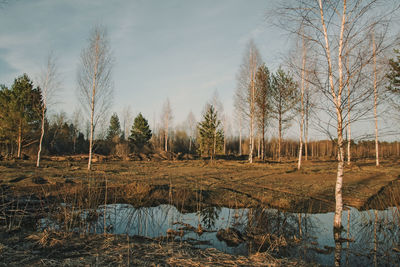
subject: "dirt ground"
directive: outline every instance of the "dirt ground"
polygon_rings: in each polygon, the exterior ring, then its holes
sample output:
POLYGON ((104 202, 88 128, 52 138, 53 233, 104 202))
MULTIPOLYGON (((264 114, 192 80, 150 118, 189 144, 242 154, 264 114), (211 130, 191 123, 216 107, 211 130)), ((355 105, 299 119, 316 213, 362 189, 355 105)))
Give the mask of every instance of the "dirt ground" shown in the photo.
MULTIPOLYGON (((305 161, 300 172, 296 168, 296 162, 287 161, 283 163, 270 162, 249 164, 245 161, 232 160, 217 160, 212 163, 202 160, 162 161, 106 161, 94 163, 92 172, 86 171, 86 161, 75 161, 70 158, 62 161, 43 159, 41 168, 35 168, 33 161, 16 161, 0 162, 0 187, 21 195, 31 194, 60 197, 66 192, 82 186, 95 183, 97 187, 107 187, 108 202, 121 202, 133 204, 137 206, 152 206, 164 203, 173 204, 182 209, 191 209, 199 204, 232 207, 264 206, 278 208, 289 211, 324 212, 333 210, 337 163, 333 161, 305 161)), ((400 177, 400 161, 396 159, 382 161, 381 167, 375 167, 373 161, 363 161, 353 162, 351 166, 346 166, 343 187, 344 204, 360 209, 370 208, 372 200, 387 187, 397 183, 400 177)))
MULTIPOLYGON (((0 266, 201 266, 303 266, 301 262, 272 258, 268 253, 257 253, 247 257, 231 255, 212 249, 200 250, 185 242, 175 242, 149 238, 89 234, 84 236, 78 233, 64 232, 36 231, 35 220, 51 213, 57 213, 58 203, 51 208, 51 204, 69 201, 83 209, 89 208, 93 205, 117 203, 128 203, 138 206, 153 206, 164 203, 173 204, 183 212, 197 210, 204 206, 223 206, 233 208, 258 206, 273 207, 288 211, 305 212, 321 212, 334 211, 334 191, 337 163, 333 161, 306 161, 301 171, 296 170, 296 161, 276 162, 260 162, 252 164, 238 160, 219 160, 212 162, 202 160, 150 161, 110 161, 95 162, 91 173, 86 170, 86 161, 69 158, 44 158, 41 168, 35 168, 35 162, 27 160, 0 161, 0 228, 0 266)), ((396 160, 383 160, 380 168, 375 167, 373 161, 358 161, 346 167, 344 181, 344 204, 360 209, 379 208, 400 203, 400 161, 396 160)))

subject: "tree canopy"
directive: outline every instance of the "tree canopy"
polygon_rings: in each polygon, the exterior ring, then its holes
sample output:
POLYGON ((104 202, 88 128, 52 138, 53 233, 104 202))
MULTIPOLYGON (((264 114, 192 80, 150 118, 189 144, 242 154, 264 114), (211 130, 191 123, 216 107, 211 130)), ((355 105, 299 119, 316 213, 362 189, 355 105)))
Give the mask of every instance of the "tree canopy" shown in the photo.
POLYGON ((218 120, 218 115, 213 106, 214 105, 208 105, 202 121, 198 123, 199 139, 199 149, 201 154, 206 154, 213 159, 216 153, 221 152, 223 148, 224 138, 223 130, 220 128, 221 124, 221 120, 218 120))
POLYGON ((115 113, 111 116, 110 121, 110 123, 107 134, 107 140, 112 140, 113 142, 115 138, 119 139, 121 135, 122 131, 121 132, 120 122, 117 114, 115 113))
POLYGON ((397 55, 396 59, 390 59, 389 62, 389 66, 390 70, 387 76, 389 80, 389 85, 388 89, 397 96, 400 96, 400 50, 394 50, 397 55))
POLYGON ((144 146, 149 144, 149 140, 150 140, 152 136, 152 132, 149 127, 148 122, 143 116, 140 112, 137 117, 134 120, 134 122, 131 130, 131 134, 129 137, 129 143, 137 149, 142 149, 144 146))
POLYGON ((0 89, 0 108, 2 112, 0 114, 0 140, 4 143, 10 144, 16 141, 18 148, 17 156, 21 157, 21 150, 23 145, 27 145, 32 142, 35 138, 40 121, 40 115, 42 107, 41 101, 42 101, 40 88, 33 86, 33 83, 27 75, 24 74, 16 79, 10 89, 3 85, 0 89))

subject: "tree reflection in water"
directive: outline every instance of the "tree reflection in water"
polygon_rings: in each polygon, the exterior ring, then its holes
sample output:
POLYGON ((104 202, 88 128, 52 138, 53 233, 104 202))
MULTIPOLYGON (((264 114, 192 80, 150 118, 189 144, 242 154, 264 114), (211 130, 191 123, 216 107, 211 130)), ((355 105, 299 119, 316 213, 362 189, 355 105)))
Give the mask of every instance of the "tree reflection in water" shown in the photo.
MULTIPOLYGON (((343 213, 344 228, 339 231, 333 231, 332 222, 334 213, 295 213, 263 208, 233 209, 218 207, 207 207, 196 213, 181 213, 174 206, 168 205, 138 208, 125 204, 111 204, 105 209, 101 206, 94 210, 81 211, 81 219, 86 220, 88 224, 82 223, 83 227, 70 230, 75 231, 103 233, 104 229, 109 233, 117 234, 140 235, 150 237, 166 236, 169 229, 177 232, 183 231, 181 236, 174 236, 180 240, 191 240, 204 241, 198 247, 204 248, 213 247, 228 253, 245 255, 257 252, 267 251, 276 257, 282 257, 302 259, 306 262, 334 266, 398 266, 400 262, 400 217, 398 208, 390 208, 379 211, 375 210, 361 211, 352 208, 348 211, 343 213), (241 243, 234 247, 227 245, 227 242, 218 239, 216 235, 219 229, 234 229, 230 233, 239 232, 242 237, 241 243), (201 235, 195 230, 199 223, 205 231, 201 235)), ((64 229, 62 224, 49 218, 42 220, 41 229, 52 227, 57 229, 64 229)))
POLYGON ((203 208, 202 210, 198 212, 200 216, 202 226, 208 229, 213 229, 215 226, 215 221, 219 219, 219 215, 221 211, 221 207, 205 207, 207 208, 203 208))

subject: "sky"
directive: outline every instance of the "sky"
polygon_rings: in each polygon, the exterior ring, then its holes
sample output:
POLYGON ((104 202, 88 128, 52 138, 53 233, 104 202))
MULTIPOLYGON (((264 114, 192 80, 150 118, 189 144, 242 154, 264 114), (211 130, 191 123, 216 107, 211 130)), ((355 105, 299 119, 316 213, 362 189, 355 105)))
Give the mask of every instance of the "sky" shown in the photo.
POLYGON ((273 1, 258 0, 248 1, 226 0, 212 1, 163 1, 159 0, 133 1, 60 1, 49 0, 27 1, 10 1, 0 9, 0 79, 3 84, 11 84, 15 78, 23 73, 35 77, 44 63, 49 52, 53 51, 57 58, 63 87, 60 93, 57 108, 69 112, 76 104, 76 76, 81 50, 88 45, 88 36, 95 25, 102 25, 107 28, 111 47, 115 60, 113 71, 114 89, 114 100, 113 111, 120 112, 124 106, 130 105, 133 113, 141 112, 152 122, 155 113, 158 120, 164 100, 169 97, 174 113, 174 118, 177 123, 185 119, 190 110, 199 118, 205 104, 217 90, 226 111, 231 110, 236 82, 235 77, 242 59, 246 44, 252 37, 268 65, 274 67, 280 64, 280 54, 286 42, 276 29, 268 26, 265 19, 266 11, 273 7, 273 1))
POLYGON ((273 27, 267 23, 267 12, 271 10, 278 1, 270 0, 201 0, 149 0, 115 1, 95 0, 91 1, 73 0, 66 1, 46 0, 9 0, 0 6, 0 84, 11 85, 14 79, 24 73, 35 79, 43 67, 50 51, 56 56, 62 84, 56 98, 56 105, 50 108, 52 112, 64 111, 70 115, 79 105, 76 92, 77 84, 77 73, 82 49, 87 46, 90 32, 97 24, 107 28, 111 48, 115 61, 113 69, 114 93, 112 111, 121 114, 124 107, 129 106, 134 116, 140 112, 149 120, 151 126, 160 119, 163 103, 169 98, 173 111, 175 125, 182 123, 191 110, 199 120, 204 106, 216 90, 224 107, 224 111, 232 117, 233 111, 233 97, 236 87, 236 75, 243 58, 245 47, 250 39, 254 40, 266 65, 274 72, 282 62, 282 58, 291 43, 290 37, 281 30, 273 27))

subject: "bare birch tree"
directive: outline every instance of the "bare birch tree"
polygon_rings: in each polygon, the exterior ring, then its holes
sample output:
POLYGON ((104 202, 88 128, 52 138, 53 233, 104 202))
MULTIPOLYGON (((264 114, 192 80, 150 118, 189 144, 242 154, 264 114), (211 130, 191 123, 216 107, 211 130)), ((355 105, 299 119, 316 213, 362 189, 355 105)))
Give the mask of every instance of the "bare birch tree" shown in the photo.
POLYGON ((373 79, 372 83, 373 91, 373 102, 375 137, 375 163, 378 168, 380 166, 379 139, 378 120, 379 116, 378 112, 378 108, 381 102, 388 100, 386 92, 379 89, 385 87, 390 80, 387 75, 389 71, 389 66, 387 57, 387 53, 391 47, 397 45, 399 41, 398 39, 399 37, 393 39, 388 42, 384 39, 389 39, 387 35, 387 25, 384 25, 384 27, 376 28, 381 25, 377 25, 372 29, 371 34, 372 55, 373 59, 372 66, 373 79), (378 50, 381 49, 382 51, 382 46, 386 47, 383 52, 378 50))
POLYGON ((265 153, 265 141, 266 127, 268 122, 270 109, 271 109, 270 105, 271 89, 271 77, 270 73, 268 69, 264 64, 259 67, 256 74, 256 115, 257 127, 259 132, 260 140, 259 145, 261 149, 259 149, 260 158, 264 161, 265 153))
MULTIPOLYGON (((301 37, 302 45, 302 59, 301 70, 300 95, 300 111, 301 115, 300 122, 299 146, 298 165, 297 169, 300 170, 301 166, 302 158, 303 140, 304 128, 303 130, 304 125, 305 109, 304 100, 306 77, 306 68, 307 50, 305 38, 304 36, 301 37)), ((302 29, 301 31, 301 35, 302 33, 302 29)))
POLYGON ((239 142, 238 153, 240 157, 242 154, 242 132, 244 119, 243 116, 243 112, 242 114, 241 109, 242 107, 235 94, 234 103, 234 118, 237 124, 237 129, 239 133, 239 142))
POLYGON ((379 166, 379 147, 378 130, 378 126, 377 105, 378 98, 377 85, 377 67, 376 50, 375 37, 374 28, 371 34, 372 41, 373 65, 373 74, 374 78, 373 78, 374 98, 374 111, 375 131, 375 146, 376 162, 376 166, 379 166))
POLYGON ((253 40, 250 40, 246 48, 246 51, 244 55, 243 61, 238 74, 237 77, 238 84, 235 96, 237 105, 235 106, 238 108, 238 112, 242 113, 244 118, 248 119, 249 129, 249 162, 252 163, 253 161, 254 139, 254 134, 256 115, 256 85, 255 87, 256 73, 258 68, 262 62, 260 54, 253 40))
POLYGON ((351 117, 351 89, 352 85, 349 65, 349 61, 347 58, 347 73, 348 77, 350 77, 348 82, 347 89, 347 128, 346 126, 347 134, 347 165, 350 165, 351 163, 351 117))
POLYGON ((128 137, 130 134, 131 127, 133 122, 133 118, 130 106, 125 106, 122 111, 122 123, 123 139, 127 141, 128 137))
POLYGON ((186 120, 188 129, 189 141, 189 153, 193 152, 192 151, 192 146, 193 140, 195 136, 197 128, 197 123, 194 115, 192 111, 190 111, 186 120))
MULTIPOLYGON (((337 0, 333 1, 313 0, 301 0, 295 2, 287 1, 285 6, 278 13, 286 17, 289 24, 293 22, 298 25, 302 22, 307 29, 307 39, 314 43, 320 59, 318 69, 314 74, 318 86, 330 105, 330 109, 325 110, 333 117, 336 123, 335 127, 337 139, 338 159, 337 177, 335 188, 335 198, 336 204, 334 220, 334 229, 340 229, 343 206, 342 193, 344 170, 344 144, 343 131, 346 126, 346 111, 351 110, 354 115, 352 120, 362 117, 370 110, 365 107, 366 100, 371 96, 371 89, 361 84, 366 79, 365 68, 371 63, 373 58, 370 51, 367 38, 374 25, 385 20, 388 13, 384 14, 381 8, 387 7, 388 12, 392 12, 391 8, 397 5, 379 5, 379 13, 377 8, 379 0, 337 0), (344 93, 351 79, 352 85, 349 89, 352 100, 350 109, 345 109, 350 98, 344 93), (361 107, 355 112, 356 107, 361 107)), ((382 52, 385 47, 381 46, 376 50, 377 54, 382 52)), ((285 28, 295 33, 290 26, 285 28)))
POLYGON ((111 76, 113 63, 113 57, 109 46, 109 42, 107 32, 105 28, 98 26, 91 31, 87 47, 82 50, 80 58, 80 66, 78 72, 78 87, 79 99, 84 110, 90 114, 89 148, 88 170, 92 169, 91 168, 95 129, 97 124, 107 112, 111 106, 113 89, 111 76))
MULTIPOLYGON (((215 90, 210 101, 209 105, 211 105, 213 106, 215 110, 217 115, 217 119, 219 120, 222 125, 223 131, 224 131, 223 140, 223 153, 225 156, 226 150, 226 138, 225 134, 227 129, 227 123, 226 116, 224 112, 224 107, 220 99, 218 92, 218 90, 215 90)), ((216 145, 215 143, 214 150, 214 154, 216 151, 216 145)), ((215 132, 215 136, 217 133, 218 132, 215 132)))
POLYGON ((288 63, 291 70, 299 81, 298 81, 300 93, 298 97, 300 118, 299 125, 300 126, 299 137, 298 170, 301 168, 303 152, 303 145, 304 149, 305 160, 307 161, 308 155, 308 140, 309 122, 312 109, 314 105, 312 97, 313 93, 311 85, 312 83, 310 79, 312 77, 311 73, 315 71, 315 57, 312 52, 313 48, 311 47, 304 30, 303 24, 301 24, 298 33, 299 40, 296 45, 296 48, 288 63), (298 54, 302 54, 299 59, 298 54))
POLYGON ((51 103, 51 101, 55 94, 57 89, 59 89, 60 85, 55 57, 51 53, 48 55, 46 67, 43 69, 38 78, 38 86, 40 87, 42 100, 41 103, 42 107, 41 108, 41 131, 37 156, 36 168, 40 166, 40 162, 42 147, 43 138, 45 133, 45 125, 46 113, 51 103))
POLYGON ((171 126, 172 128, 172 122, 173 116, 171 107, 169 99, 167 98, 163 106, 161 120, 162 120, 164 135, 164 150, 167 151, 168 151, 168 140, 169 130, 171 126))
MULTIPOLYGON (((310 71, 306 71, 305 76, 306 85, 304 89, 305 89, 304 94, 304 139, 305 157, 305 161, 309 160, 308 159, 309 153, 308 148, 309 138, 309 134, 310 120, 313 114, 315 114, 314 109, 316 105, 315 104, 315 88, 312 86, 312 82, 309 82, 310 71)), ((313 69, 312 64, 310 68, 311 70, 313 69)), ((306 70, 308 70, 308 67, 306 67, 306 70)))

